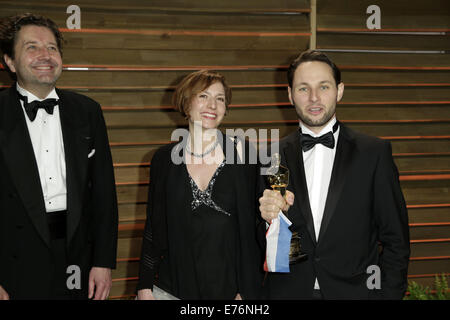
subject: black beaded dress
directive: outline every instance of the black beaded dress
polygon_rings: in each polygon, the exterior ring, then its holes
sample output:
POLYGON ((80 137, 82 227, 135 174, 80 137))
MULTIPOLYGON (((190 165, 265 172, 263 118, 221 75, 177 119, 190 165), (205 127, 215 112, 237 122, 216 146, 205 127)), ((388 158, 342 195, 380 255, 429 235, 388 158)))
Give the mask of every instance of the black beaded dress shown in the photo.
MULTIPOLYGON (((255 180, 255 166, 240 164, 229 164, 225 159, 217 168, 205 190, 200 190, 189 174, 185 163, 174 165, 167 156, 174 146, 155 154, 152 162, 151 183, 149 193, 149 206, 142 251, 138 289, 150 288, 155 284, 181 299, 233 299, 238 292, 245 298, 257 298, 260 274, 259 248, 256 243, 255 228, 255 180), (170 162, 160 167, 162 158, 170 162)), ((226 144, 222 144, 222 148, 226 150, 226 144)))

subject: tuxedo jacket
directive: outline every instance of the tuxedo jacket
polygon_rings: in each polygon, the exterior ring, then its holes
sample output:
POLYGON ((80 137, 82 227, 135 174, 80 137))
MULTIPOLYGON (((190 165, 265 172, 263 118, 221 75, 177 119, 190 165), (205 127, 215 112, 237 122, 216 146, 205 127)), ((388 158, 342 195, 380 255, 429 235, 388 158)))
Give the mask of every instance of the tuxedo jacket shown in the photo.
MULTIPOLYGON (((68 264, 79 266, 81 270, 81 296, 87 296, 89 270, 92 266, 114 268, 116 263, 117 231, 118 217, 114 175, 111 156, 104 119, 99 104, 87 97, 67 91, 56 89, 59 99, 60 119, 63 138, 66 168, 67 207, 66 246, 68 264)), ((15 86, 0 92, 0 285, 4 287, 12 299, 48 298, 52 273, 52 258, 50 250, 50 238, 42 189, 37 165, 23 110, 15 86)))
POLYGON ((405 203, 399 182, 398 171, 393 161, 390 142, 358 133, 341 124, 336 153, 319 235, 316 239, 307 186, 300 142, 300 134, 298 130, 280 141, 279 149, 282 162, 290 171, 290 180, 288 189, 295 194, 295 201, 288 211, 289 218, 293 223, 290 229, 299 233, 302 251, 308 254, 307 259, 291 266, 291 273, 269 273, 265 283, 268 297, 274 299, 311 299, 316 277, 324 299, 402 299, 407 286, 407 269, 410 255, 408 217, 405 203), (376 275, 370 266, 379 266, 381 288, 369 289, 376 285, 376 275))

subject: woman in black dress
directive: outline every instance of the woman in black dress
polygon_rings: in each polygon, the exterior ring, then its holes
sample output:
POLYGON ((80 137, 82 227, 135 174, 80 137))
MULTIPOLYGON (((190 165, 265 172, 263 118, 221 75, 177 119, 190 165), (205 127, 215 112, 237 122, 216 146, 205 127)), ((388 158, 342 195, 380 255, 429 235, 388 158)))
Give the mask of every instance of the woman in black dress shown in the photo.
POLYGON ((143 239, 138 288, 138 299, 153 299, 153 284, 181 299, 258 299, 261 284, 260 251, 256 241, 256 164, 249 164, 250 145, 239 138, 222 135, 217 129, 224 117, 231 99, 231 91, 222 75, 212 71, 202 70, 189 75, 178 85, 174 95, 174 102, 177 108, 189 120, 189 132, 180 143, 172 143, 157 150, 152 159, 146 224, 143 239), (241 162, 245 158, 247 163, 241 162))

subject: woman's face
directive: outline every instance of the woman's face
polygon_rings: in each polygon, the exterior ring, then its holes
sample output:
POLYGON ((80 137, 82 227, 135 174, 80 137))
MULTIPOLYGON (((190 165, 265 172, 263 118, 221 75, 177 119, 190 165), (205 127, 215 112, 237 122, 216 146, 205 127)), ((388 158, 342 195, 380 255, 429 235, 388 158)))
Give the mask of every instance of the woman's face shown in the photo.
POLYGON ((226 110, 226 106, 225 101, 226 101, 224 88, 221 82, 215 82, 207 88, 193 96, 190 109, 188 114, 189 116, 189 125, 200 125, 204 129, 214 129, 218 127, 223 120, 226 110))

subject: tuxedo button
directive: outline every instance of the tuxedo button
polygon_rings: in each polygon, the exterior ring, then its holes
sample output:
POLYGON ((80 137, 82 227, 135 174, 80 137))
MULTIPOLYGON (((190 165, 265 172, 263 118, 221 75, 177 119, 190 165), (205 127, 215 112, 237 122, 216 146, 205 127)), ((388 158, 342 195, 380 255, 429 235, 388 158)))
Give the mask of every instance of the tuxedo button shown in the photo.
POLYGON ((320 262, 321 259, 318 257, 316 257, 314 258, 315 262, 320 262))

